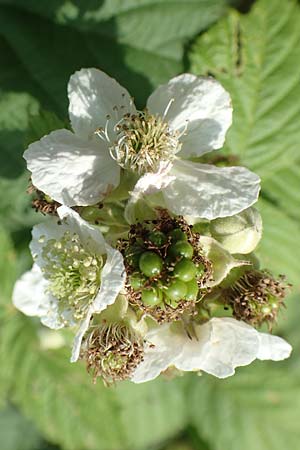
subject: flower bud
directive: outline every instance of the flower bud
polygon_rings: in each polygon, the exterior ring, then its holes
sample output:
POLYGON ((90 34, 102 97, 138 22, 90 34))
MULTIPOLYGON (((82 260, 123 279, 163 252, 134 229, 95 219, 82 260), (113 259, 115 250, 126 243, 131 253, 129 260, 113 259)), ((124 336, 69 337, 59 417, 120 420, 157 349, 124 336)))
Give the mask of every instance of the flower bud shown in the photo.
POLYGON ((212 236, 221 243, 223 247, 231 253, 236 254, 236 253, 247 254, 254 250, 262 236, 262 221, 259 212, 253 208, 248 208, 240 213, 231 217, 221 218, 212 221, 210 225, 210 231, 212 236))

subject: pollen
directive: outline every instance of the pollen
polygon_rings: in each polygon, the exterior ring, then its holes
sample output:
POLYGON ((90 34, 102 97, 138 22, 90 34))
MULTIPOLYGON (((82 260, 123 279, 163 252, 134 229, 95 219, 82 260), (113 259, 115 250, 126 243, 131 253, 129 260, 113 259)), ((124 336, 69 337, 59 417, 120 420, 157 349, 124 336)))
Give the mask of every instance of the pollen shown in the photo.
POLYGON ((101 272, 104 262, 103 257, 98 255, 92 254, 84 248, 77 233, 72 234, 68 231, 59 239, 51 239, 46 242, 42 252, 42 256, 45 263, 43 270, 45 278, 50 281, 47 290, 51 294, 58 300, 58 311, 65 320, 66 316, 70 317, 70 322, 77 321, 84 318, 89 307, 98 293, 101 282, 101 272))

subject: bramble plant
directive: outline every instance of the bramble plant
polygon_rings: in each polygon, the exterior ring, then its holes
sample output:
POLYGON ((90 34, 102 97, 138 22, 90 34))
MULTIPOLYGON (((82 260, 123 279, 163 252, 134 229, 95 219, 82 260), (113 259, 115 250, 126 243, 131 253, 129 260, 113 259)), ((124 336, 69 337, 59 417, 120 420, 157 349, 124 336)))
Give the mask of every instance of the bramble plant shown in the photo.
POLYGON ((215 79, 186 74, 180 75, 161 86, 149 97, 145 111, 137 111, 128 92, 115 81, 98 69, 84 69, 71 76, 68 89, 70 103, 69 111, 73 132, 65 129, 54 131, 28 147, 24 155, 32 175, 32 191, 36 190, 42 204, 41 210, 52 215, 45 222, 34 227, 31 248, 35 266, 17 281, 13 294, 14 305, 26 314, 40 317, 43 324, 55 330, 66 326, 75 332, 71 361, 85 360, 88 370, 108 384, 127 379, 139 383, 151 380, 165 371, 205 371, 220 378, 233 375, 236 367, 251 363, 255 358, 279 360, 287 358, 291 351, 290 345, 281 338, 256 331, 255 326, 274 322, 283 303, 286 287, 282 281, 259 271, 253 253, 262 233, 260 215, 250 206, 258 199, 259 177, 240 166, 222 167, 190 161, 223 145, 227 129, 231 123, 232 109, 229 95, 215 79), (102 235, 101 228, 110 221, 105 212, 98 219, 97 212, 112 197, 112 202, 120 205, 122 233, 110 234, 109 227, 102 235), (119 190, 129 173, 132 183, 132 188, 119 190), (57 208, 45 209, 45 203, 58 202, 57 208), (216 308, 218 304, 225 305, 226 315, 216 308), (139 217, 134 216, 138 206, 139 217))
POLYGON ((125 0, 58 0, 46 3, 33 0, 1 0, 0 5, 0 148, 0 287, 0 401, 0 442, 4 450, 45 450, 53 446, 62 450, 267 450, 297 449, 299 445, 300 380, 299 375, 299 285, 300 161, 299 157, 300 85, 300 5, 296 0, 125 0))

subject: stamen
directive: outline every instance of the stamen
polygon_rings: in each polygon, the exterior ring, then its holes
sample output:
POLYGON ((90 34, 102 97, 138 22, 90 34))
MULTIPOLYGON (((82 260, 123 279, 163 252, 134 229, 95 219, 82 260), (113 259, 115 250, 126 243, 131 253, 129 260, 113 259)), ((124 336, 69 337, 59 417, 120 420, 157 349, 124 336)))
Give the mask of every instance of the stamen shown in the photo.
MULTIPOLYGON (((160 161, 170 160, 174 159, 175 154, 180 150, 180 144, 178 138, 178 132, 171 130, 168 124, 162 118, 154 116, 145 111, 130 115, 126 115, 115 125, 115 131, 118 136, 117 143, 111 153, 113 157, 123 168, 132 170, 141 174, 151 171, 157 171, 160 161)), ((168 102, 170 107, 172 102, 168 102)))
MULTIPOLYGON (((114 131, 117 136, 115 143, 110 138, 108 129, 110 117, 108 115, 105 129, 99 128, 94 133, 109 144, 109 149, 111 157, 123 168, 129 170, 142 174, 149 172, 155 172, 159 167, 160 161, 171 161, 175 158, 175 154, 180 150, 181 146, 179 139, 185 132, 186 128, 181 132, 171 129, 168 124, 164 119, 174 99, 171 99, 167 106, 162 118, 157 116, 152 115, 147 111, 139 111, 135 114, 126 113, 114 126, 114 131)), ((117 116, 119 111, 117 107, 113 108, 117 116)))
POLYGON ((270 328, 276 320, 280 309, 284 304, 284 299, 289 285, 284 282, 284 277, 280 276, 277 280, 265 271, 252 270, 247 272, 235 282, 233 286, 224 290, 222 294, 224 304, 232 307, 234 317, 249 323, 254 326, 259 326, 267 322, 270 328))
POLYGON ((163 115, 163 118, 164 120, 172 104, 175 100, 174 98, 171 98, 169 102, 170 103, 168 103, 163 115))
POLYGON ((86 336, 82 345, 81 359, 85 360, 87 364, 87 370, 93 374, 94 383, 98 377, 101 377, 107 386, 117 381, 129 379, 133 371, 143 359, 143 343, 141 339, 126 323, 116 323, 105 323, 101 326, 93 326, 87 336, 86 336))
POLYGON ((104 133, 106 138, 109 143, 110 141, 110 139, 108 133, 108 126, 110 118, 108 118, 106 122, 105 127, 104 133))
POLYGON ((42 251, 42 256, 45 263, 43 270, 45 278, 49 281, 48 292, 52 294, 58 301, 58 309, 61 316, 65 319, 66 312, 76 321, 84 318, 90 305, 93 301, 99 289, 101 281, 101 270, 105 261, 102 256, 92 254, 83 247, 77 234, 72 235, 68 231, 59 239, 51 239, 47 241, 42 251))
POLYGON ((185 136, 188 127, 189 121, 190 120, 186 120, 184 125, 183 126, 182 132, 181 130, 178 135, 178 139, 180 139, 184 134, 185 136))

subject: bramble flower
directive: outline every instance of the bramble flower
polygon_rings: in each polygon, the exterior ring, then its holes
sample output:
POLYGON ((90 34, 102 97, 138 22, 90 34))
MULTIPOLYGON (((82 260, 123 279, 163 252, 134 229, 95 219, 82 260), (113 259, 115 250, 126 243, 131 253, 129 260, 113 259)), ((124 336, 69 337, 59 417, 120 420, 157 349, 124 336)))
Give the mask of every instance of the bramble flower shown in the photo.
POLYGON ((125 271, 122 255, 106 243, 100 231, 86 222, 73 210, 62 205, 57 211, 60 221, 54 218, 50 218, 45 222, 34 227, 32 233, 33 237, 30 247, 34 262, 32 269, 24 274, 16 283, 13 294, 13 304, 26 315, 39 317, 44 325, 54 329, 65 327, 76 327, 77 332, 75 338, 72 358, 77 360, 82 338, 88 327, 93 313, 102 311, 114 303, 125 282, 125 271))
POLYGON ((125 296, 120 295, 115 302, 100 314, 95 314, 82 340, 80 351, 80 357, 86 364, 88 372, 92 374, 95 383, 98 377, 101 377, 105 384, 107 385, 130 378, 135 368, 143 361, 144 343, 143 337, 147 330, 147 326, 144 320, 138 320, 137 316, 129 306, 125 296))
POLYGON ((257 199, 259 191, 259 177, 245 168, 236 166, 221 168, 211 165, 192 162, 189 158, 198 157, 212 150, 222 148, 226 132, 232 122, 232 109, 229 95, 214 78, 202 78, 189 74, 183 74, 172 79, 168 83, 157 88, 148 99, 145 111, 138 111, 126 89, 120 86, 116 81, 97 69, 82 69, 71 76, 68 89, 70 103, 69 112, 73 132, 63 129, 55 131, 29 146, 24 155, 35 187, 43 191, 54 200, 65 205, 92 205, 102 200, 119 185, 122 171, 130 171, 135 185, 132 194, 132 202, 143 196, 161 189, 166 208, 176 214, 191 215, 209 219, 234 215, 252 205, 257 199))
POLYGON ((136 383, 140 383, 152 380, 169 367, 174 367, 182 371, 204 371, 219 378, 224 378, 234 375, 236 367, 248 365, 256 359, 265 360, 282 360, 290 356, 291 346, 282 338, 259 332, 247 324, 228 317, 214 318, 202 325, 193 325, 192 332, 187 332, 182 323, 164 324, 151 329, 145 336, 145 344, 143 360, 134 371, 131 380, 136 383))

